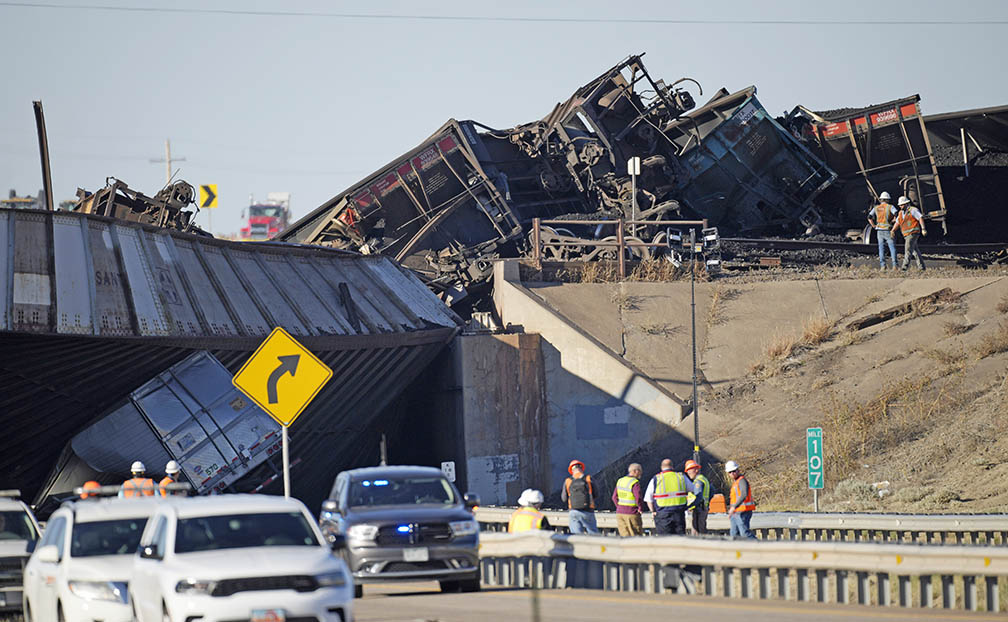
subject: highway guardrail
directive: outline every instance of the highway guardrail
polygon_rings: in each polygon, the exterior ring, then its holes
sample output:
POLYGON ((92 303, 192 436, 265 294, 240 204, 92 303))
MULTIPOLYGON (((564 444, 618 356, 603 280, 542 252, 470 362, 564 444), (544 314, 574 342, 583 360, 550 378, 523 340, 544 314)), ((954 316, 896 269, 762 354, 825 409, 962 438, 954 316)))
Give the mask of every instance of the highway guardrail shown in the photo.
MULTIPOLYGON (((763 540, 793 540, 875 542, 913 542, 939 544, 958 544, 1008 546, 1008 515, 1000 514, 913 515, 909 514, 757 512, 752 515, 751 528, 763 540)), ((479 507, 475 514, 484 531, 505 531, 510 515, 516 508, 502 507, 479 507)), ((598 526, 603 533, 616 533, 616 513, 598 511, 596 515, 598 526)), ((554 529, 566 532, 569 517, 566 511, 544 510, 550 524, 554 529)), ((707 523, 712 533, 728 532, 727 514, 710 514, 707 523)), ((647 512, 643 517, 645 530, 654 529, 653 516, 647 512)))
POLYGON ((483 580, 487 585, 549 589, 566 587, 658 593, 668 591, 734 598, 797 600, 868 605, 1002 611, 1003 593, 1008 586, 1008 548, 973 546, 868 543, 730 540, 724 538, 675 536, 616 538, 609 536, 571 536, 548 531, 529 531, 515 534, 481 533, 480 554, 483 580))

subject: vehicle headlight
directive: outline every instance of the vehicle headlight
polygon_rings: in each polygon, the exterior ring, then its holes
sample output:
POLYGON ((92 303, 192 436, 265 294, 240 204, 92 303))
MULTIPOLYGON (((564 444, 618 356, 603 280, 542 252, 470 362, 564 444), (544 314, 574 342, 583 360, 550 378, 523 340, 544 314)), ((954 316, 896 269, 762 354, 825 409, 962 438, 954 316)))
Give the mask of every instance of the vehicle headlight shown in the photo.
POLYGON ((118 602, 125 604, 127 601, 126 583, 101 581, 84 581, 72 580, 67 583, 70 591, 82 599, 118 602))
POLYGON ((352 526, 347 529, 347 536, 352 539, 374 540, 378 532, 378 528, 376 525, 366 524, 358 524, 352 526))
POLYGON ((454 537, 457 537, 471 535, 478 533, 479 529, 477 521, 473 519, 469 520, 455 521, 448 523, 454 537))
POLYGON ((176 592, 181 594, 202 595, 211 595, 217 585, 217 581, 200 580, 189 578, 178 582, 175 588, 176 592))
POLYGON ((346 585, 347 581, 346 575, 340 570, 338 570, 333 572, 322 574, 315 577, 317 583, 319 587, 329 587, 342 586, 346 585))

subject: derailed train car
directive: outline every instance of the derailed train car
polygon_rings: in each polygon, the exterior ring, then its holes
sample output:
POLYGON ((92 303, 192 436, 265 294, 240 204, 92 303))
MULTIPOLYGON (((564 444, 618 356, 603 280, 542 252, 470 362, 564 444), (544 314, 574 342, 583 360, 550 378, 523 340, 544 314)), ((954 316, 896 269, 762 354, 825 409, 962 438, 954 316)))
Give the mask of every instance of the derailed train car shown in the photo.
POLYGON ((696 101, 682 85, 695 82, 686 77, 669 84, 648 74, 639 56, 634 54, 579 89, 542 119, 499 131, 472 121, 450 121, 422 144, 319 207, 280 235, 282 240, 391 255, 419 273, 452 304, 486 283, 493 258, 521 256, 529 251, 527 236, 532 219, 584 214, 642 220, 674 217, 705 218, 724 233, 797 233, 820 222, 812 202, 835 179, 835 173, 767 113, 756 98, 754 87, 732 94, 722 91, 705 106, 691 113, 696 101), (627 161, 634 156, 642 159, 636 186, 627 172, 627 161))

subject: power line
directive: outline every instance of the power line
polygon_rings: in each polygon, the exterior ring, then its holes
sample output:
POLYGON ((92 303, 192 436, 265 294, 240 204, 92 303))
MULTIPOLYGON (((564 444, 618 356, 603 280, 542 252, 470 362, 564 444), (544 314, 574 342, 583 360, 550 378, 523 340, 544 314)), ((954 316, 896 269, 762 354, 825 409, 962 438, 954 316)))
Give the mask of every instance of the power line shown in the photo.
POLYGON ((246 9, 185 8, 173 7, 135 7, 104 5, 70 5, 36 2, 12 2, 0 1, 0 6, 30 8, 84 10, 141 13, 280 17, 304 17, 361 20, 450 22, 554 23, 659 25, 769 25, 792 26, 830 25, 843 26, 872 26, 877 25, 892 26, 961 25, 965 26, 1008 25, 1008 19, 981 19, 967 20, 943 19, 931 20, 898 18, 890 20, 864 19, 727 19, 629 18, 553 17, 522 16, 434 15, 341 13, 320 11, 256 10, 246 9))

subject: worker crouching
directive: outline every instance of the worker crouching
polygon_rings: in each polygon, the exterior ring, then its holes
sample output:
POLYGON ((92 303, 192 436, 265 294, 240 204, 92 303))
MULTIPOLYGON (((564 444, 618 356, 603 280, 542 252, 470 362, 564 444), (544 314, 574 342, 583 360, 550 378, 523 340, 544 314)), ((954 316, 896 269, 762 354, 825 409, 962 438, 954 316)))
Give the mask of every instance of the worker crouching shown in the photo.
POLYGON ((508 533, 514 533, 532 530, 546 529, 550 528, 547 518, 540 510, 545 498, 541 491, 532 489, 525 489, 518 500, 519 508, 511 515, 508 526, 508 533))

